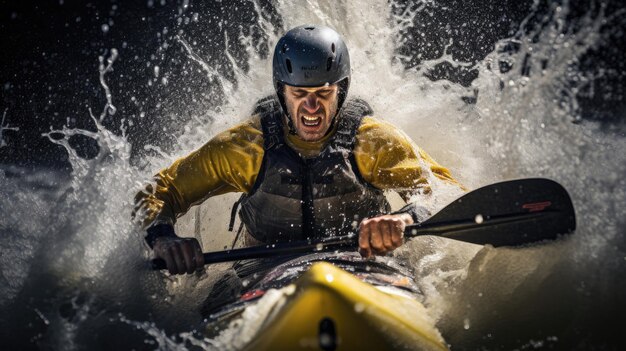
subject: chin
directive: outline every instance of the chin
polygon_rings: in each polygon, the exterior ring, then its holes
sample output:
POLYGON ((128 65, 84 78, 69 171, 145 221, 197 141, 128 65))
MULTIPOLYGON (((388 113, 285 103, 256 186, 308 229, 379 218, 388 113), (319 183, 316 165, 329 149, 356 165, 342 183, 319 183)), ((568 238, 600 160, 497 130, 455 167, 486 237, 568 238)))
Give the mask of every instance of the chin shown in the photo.
POLYGON ((323 137, 321 135, 315 134, 314 135, 310 134, 306 134, 304 135, 300 135, 300 138, 305 141, 310 142, 314 142, 319 140, 323 137))
POLYGON ((302 140, 312 142, 317 141, 323 138, 324 134, 324 133, 319 132, 311 133, 299 132, 298 135, 302 140))

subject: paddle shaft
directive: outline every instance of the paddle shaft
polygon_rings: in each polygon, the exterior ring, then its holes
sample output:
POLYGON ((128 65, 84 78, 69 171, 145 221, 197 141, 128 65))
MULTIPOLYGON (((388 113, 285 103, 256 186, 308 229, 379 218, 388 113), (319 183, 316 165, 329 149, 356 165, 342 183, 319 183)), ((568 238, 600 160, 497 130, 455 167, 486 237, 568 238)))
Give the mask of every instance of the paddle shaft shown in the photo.
MULTIPOLYGON (((545 179, 525 179, 499 183, 481 188, 466 194, 422 223, 406 226, 405 237, 413 237, 423 235, 435 235, 482 245, 487 244, 494 246, 513 246, 554 239, 560 234, 565 234, 574 230, 576 226, 573 206, 566 190, 555 182, 545 179)), ((299 254, 350 248, 354 250, 358 245, 358 238, 356 232, 347 235, 302 241, 287 242, 214 252, 203 253, 205 264, 274 257, 290 254, 299 254)), ((154 259, 151 266, 156 270, 166 268, 165 260, 154 259)))
MULTIPOLYGON (((256 259, 276 257, 292 254, 311 253, 323 251, 330 251, 345 248, 357 248, 359 239, 355 233, 346 235, 314 240, 287 242, 214 252, 203 253, 205 264, 219 263, 250 259, 256 259)), ((516 222, 522 220, 532 220, 544 217, 548 218, 555 216, 556 212, 542 212, 540 213, 530 213, 478 221, 460 221, 443 224, 439 223, 434 224, 424 223, 406 226, 404 235, 408 238, 425 235, 437 235, 454 239, 454 235, 445 235, 451 233, 478 228, 491 227, 516 222)), ((161 259, 154 259, 151 264, 154 270, 166 269, 165 261, 161 259)), ((479 244, 487 244, 479 241, 472 243, 479 244)))

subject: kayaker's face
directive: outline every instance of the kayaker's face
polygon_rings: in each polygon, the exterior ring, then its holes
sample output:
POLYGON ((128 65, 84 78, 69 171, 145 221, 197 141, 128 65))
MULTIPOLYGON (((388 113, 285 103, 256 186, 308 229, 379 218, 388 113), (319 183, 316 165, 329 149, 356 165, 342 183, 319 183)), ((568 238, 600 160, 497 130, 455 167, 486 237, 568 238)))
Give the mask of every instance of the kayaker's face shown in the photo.
POLYGON ((326 134, 331 126, 333 118, 337 112, 338 98, 338 87, 336 83, 332 85, 317 87, 297 87, 285 85, 284 95, 285 103, 293 122, 294 127, 298 136, 303 140, 308 141, 317 141, 323 138, 326 134))

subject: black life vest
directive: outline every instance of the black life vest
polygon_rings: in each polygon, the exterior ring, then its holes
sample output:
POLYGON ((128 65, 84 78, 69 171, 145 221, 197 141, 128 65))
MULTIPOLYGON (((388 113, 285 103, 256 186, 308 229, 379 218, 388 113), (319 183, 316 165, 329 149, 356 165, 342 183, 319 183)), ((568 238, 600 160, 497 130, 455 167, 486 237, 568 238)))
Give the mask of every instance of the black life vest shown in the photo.
POLYGON ((355 229, 362 219, 390 212, 390 206, 382 191, 362 179, 353 154, 356 133, 364 116, 374 113, 365 101, 354 99, 347 101, 336 120, 337 130, 322 149, 318 156, 307 158, 300 155, 285 142, 282 111, 277 100, 269 98, 258 101, 255 113, 260 114, 264 143, 264 155, 261 167, 255 183, 250 192, 241 199, 240 217, 247 230, 255 239, 265 243, 272 243, 347 234, 355 229))

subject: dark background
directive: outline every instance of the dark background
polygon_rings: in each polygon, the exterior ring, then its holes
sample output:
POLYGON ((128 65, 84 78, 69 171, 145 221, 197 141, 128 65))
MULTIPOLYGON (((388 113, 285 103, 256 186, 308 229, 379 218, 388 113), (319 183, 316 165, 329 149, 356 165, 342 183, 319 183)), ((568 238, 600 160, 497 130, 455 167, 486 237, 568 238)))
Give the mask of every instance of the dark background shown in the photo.
MULTIPOLYGON (((94 130, 94 122, 89 118, 88 106, 98 117, 106 101, 98 76, 99 56, 109 57, 111 48, 119 50, 119 58, 106 78, 111 90, 117 113, 104 119, 104 126, 119 134, 123 126, 133 147, 133 159, 140 157, 146 144, 155 145, 167 150, 173 146, 182 126, 194 114, 219 104, 224 92, 216 80, 199 71, 198 65, 190 60, 175 36, 185 39, 203 59, 231 80, 233 68, 224 54, 225 31, 229 39, 229 51, 242 69, 247 69, 247 55, 236 39, 240 32, 254 35, 254 44, 261 55, 267 56, 271 50, 258 24, 258 15, 250 1, 193 1, 185 8, 182 1, 81 1, 63 0, 59 1, 2 1, 0 7, 0 113, 6 112, 5 126, 18 127, 19 131, 5 130, 2 136, 7 146, 0 148, 0 165, 16 165, 26 169, 44 167, 69 170, 65 150, 40 135, 52 129, 60 129, 64 126, 94 130), (159 66, 159 77, 155 77, 154 66, 159 66), (160 83, 163 77, 167 78, 167 85, 160 83)), ((402 33, 408 41, 397 52, 410 58, 402 62, 408 67, 418 66, 422 60, 440 57, 451 37, 454 43, 448 50, 456 60, 477 62, 493 51, 496 40, 514 36, 524 18, 533 13, 525 27, 541 27, 551 2, 541 2, 534 13, 530 1, 459 1, 445 0, 417 14, 414 27, 402 33)), ((593 92, 585 90, 577 94, 584 118, 601 121, 609 133, 623 134, 623 117, 626 113, 624 94, 626 68, 624 59, 626 16, 622 12, 602 29, 604 39, 597 49, 590 52, 577 64, 579 70, 592 74, 613 72, 596 78, 593 92)), ((624 6, 618 1, 574 1, 571 5, 571 21, 588 13, 618 14, 624 6)), ((468 86, 478 73, 474 68, 455 68, 444 62, 425 74, 432 79, 445 79, 468 86)), ((97 143, 89 138, 76 136, 69 140, 83 157, 92 157, 98 153, 97 143)), ((282 31, 282 22, 270 0, 259 0, 263 16, 271 20, 282 31)), ((412 4, 393 3, 393 13, 401 13, 412 4)), ((524 69, 523 65, 516 67, 501 65, 500 70, 524 69)), ((466 99, 467 103, 474 103, 477 96, 466 99)), ((580 30, 573 24, 572 30, 580 30)))

